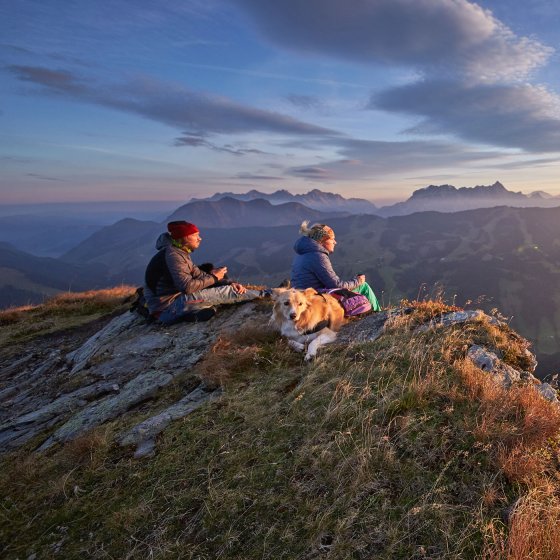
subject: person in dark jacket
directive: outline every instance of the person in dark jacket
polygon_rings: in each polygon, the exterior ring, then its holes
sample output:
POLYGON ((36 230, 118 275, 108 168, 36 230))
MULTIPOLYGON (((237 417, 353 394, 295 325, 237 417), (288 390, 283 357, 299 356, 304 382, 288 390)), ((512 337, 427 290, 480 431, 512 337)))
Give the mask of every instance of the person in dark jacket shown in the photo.
POLYGON ((367 284, 365 275, 359 274, 350 280, 344 281, 340 279, 333 269, 330 259, 329 254, 333 252, 337 243, 333 229, 324 224, 314 224, 310 228, 305 220, 301 225, 300 230, 301 237, 296 241, 294 248, 296 255, 293 261, 291 275, 291 284, 293 288, 300 289, 312 288, 319 289, 325 289, 344 288, 365 295, 372 305, 373 311, 379 311, 380 307, 372 288, 367 284))
POLYGON ((192 262, 191 253, 199 247, 202 239, 196 225, 182 220, 168 223, 168 233, 161 234, 156 243, 158 252, 151 260, 146 269, 144 293, 150 314, 166 325, 194 316, 201 320, 208 318, 214 312, 210 308, 214 305, 254 299, 263 295, 260 291, 246 289, 243 285, 226 279, 227 267, 213 268, 205 272, 192 262))

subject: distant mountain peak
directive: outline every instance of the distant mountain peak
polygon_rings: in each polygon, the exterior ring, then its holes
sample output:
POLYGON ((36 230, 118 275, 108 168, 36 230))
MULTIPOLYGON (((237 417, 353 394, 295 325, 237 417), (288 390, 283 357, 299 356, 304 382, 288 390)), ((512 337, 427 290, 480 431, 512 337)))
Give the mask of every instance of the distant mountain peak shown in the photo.
POLYGON ((270 194, 263 193, 254 189, 244 193, 234 193, 230 192, 216 193, 210 197, 202 199, 191 199, 190 203, 203 201, 210 202, 215 202, 227 198, 233 198, 237 200, 246 202, 257 199, 267 200, 273 205, 289 203, 299 203, 311 209, 323 212, 335 213, 366 214, 375 214, 378 208, 371 202, 365 199, 355 198, 346 198, 337 193, 325 192, 316 188, 304 194, 293 194, 283 188, 275 191, 270 194))
POLYGON ((526 196, 515 192, 507 190, 501 182, 497 181, 491 185, 479 185, 472 187, 462 187, 458 188, 452 185, 447 184, 441 185, 430 185, 421 189, 415 190, 409 200, 421 198, 435 198, 454 197, 467 198, 512 195, 517 195, 526 196))
POLYGON ((446 196, 457 193, 458 189, 452 185, 446 184, 442 185, 429 185, 420 189, 414 191, 409 199, 414 199, 432 197, 446 196))
POLYGON ((538 190, 539 191, 534 191, 529 194, 528 197, 532 199, 550 199, 554 198, 554 196, 544 191, 538 190))
POLYGON ((508 190, 499 180, 490 185, 477 185, 473 187, 462 187, 458 188, 450 184, 432 185, 414 191, 410 198, 405 201, 381 208, 376 214, 384 217, 402 215, 426 211, 455 212, 470 209, 500 206, 523 207, 548 207, 560 205, 558 199, 540 191, 526 195, 522 193, 508 190))

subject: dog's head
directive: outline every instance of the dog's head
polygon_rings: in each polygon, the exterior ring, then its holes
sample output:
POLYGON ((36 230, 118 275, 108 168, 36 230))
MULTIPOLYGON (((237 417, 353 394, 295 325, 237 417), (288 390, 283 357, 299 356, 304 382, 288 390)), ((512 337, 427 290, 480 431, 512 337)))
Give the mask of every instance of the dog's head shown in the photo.
POLYGON ((273 295, 274 303, 274 315, 289 321, 297 322, 300 318, 302 314, 307 308, 309 304, 309 297, 315 294, 315 290, 311 289, 304 290, 288 289, 280 289, 275 291, 273 295))

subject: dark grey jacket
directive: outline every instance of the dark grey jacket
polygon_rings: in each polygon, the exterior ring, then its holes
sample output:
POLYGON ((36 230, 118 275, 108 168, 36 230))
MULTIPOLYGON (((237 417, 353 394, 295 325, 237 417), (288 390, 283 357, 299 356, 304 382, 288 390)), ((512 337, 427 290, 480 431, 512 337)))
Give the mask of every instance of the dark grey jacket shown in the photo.
POLYGON ((292 266, 291 277, 291 286, 297 289, 313 288, 318 289, 325 288, 329 289, 338 288, 344 288, 352 290, 358 286, 358 281, 355 279, 348 281, 342 281, 336 274, 333 269, 328 252, 320 243, 306 236, 302 236, 295 242, 294 249, 297 254, 294 258, 292 266))
MULTIPOLYGON (((200 270, 192 261, 190 254, 186 251, 172 245, 169 233, 161 234, 156 243, 157 251, 165 251, 165 262, 167 270, 163 266, 153 290, 146 283, 144 287, 145 298, 149 309, 152 314, 160 313, 164 309, 177 297, 182 294, 191 294, 213 285, 216 281, 215 277, 200 270)), ((155 255, 148 266, 147 271, 151 269, 159 255, 155 255)))

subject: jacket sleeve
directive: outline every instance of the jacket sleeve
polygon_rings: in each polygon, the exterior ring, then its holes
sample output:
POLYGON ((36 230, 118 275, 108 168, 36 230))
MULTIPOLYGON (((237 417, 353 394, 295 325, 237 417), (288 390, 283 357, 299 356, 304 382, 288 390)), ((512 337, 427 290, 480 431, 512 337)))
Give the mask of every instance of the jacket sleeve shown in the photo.
POLYGON ((339 288, 343 288, 351 290, 358 286, 357 280, 343 281, 338 277, 333 268, 329 257, 323 253, 314 253, 313 271, 320 282, 328 289, 339 288))
POLYGON ((183 251, 179 250, 173 251, 167 250, 166 255, 166 263, 175 287, 180 292, 191 294, 204 288, 211 286, 215 283, 216 279, 213 275, 202 272, 192 261, 189 255, 183 251))

